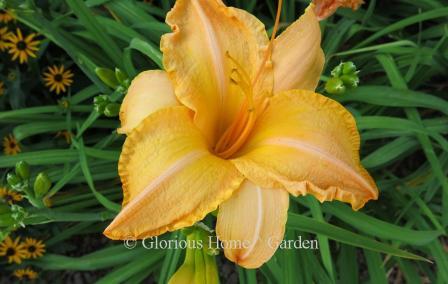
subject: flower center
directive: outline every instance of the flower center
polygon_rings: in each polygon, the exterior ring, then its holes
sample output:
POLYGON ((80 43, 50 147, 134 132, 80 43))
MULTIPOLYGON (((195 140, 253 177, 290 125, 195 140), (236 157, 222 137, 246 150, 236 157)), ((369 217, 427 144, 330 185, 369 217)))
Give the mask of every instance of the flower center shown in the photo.
POLYGON ((238 151, 247 139, 252 129, 256 119, 256 115, 258 114, 258 104, 255 103, 253 93, 253 86, 248 75, 240 64, 226 52, 227 57, 233 64, 235 66, 232 70, 230 77, 231 83, 237 85, 241 90, 245 96, 245 99, 242 104, 240 110, 237 114, 234 120, 224 132, 218 141, 214 149, 216 154, 224 158, 228 158, 238 151))
POLYGON ((56 74, 54 77, 54 80, 57 82, 61 82, 63 78, 64 77, 60 74, 56 74))
POLYGON ((243 67, 233 58, 226 52, 227 57, 231 60, 235 67, 232 71, 230 78, 232 83, 237 84, 245 95, 246 97, 234 121, 225 131, 218 141, 214 150, 217 155, 225 159, 229 158, 241 148, 249 136, 255 124, 257 118, 267 107, 268 99, 261 100, 254 98, 253 90, 258 80, 259 80, 267 62, 272 54, 273 43, 279 26, 282 4, 283 0, 279 0, 278 3, 276 18, 268 48, 255 76, 255 77, 251 82, 249 75, 245 72, 243 67))
POLYGON ((27 46, 26 42, 22 40, 21 40, 19 41, 18 41, 16 45, 18 50, 22 51, 26 50, 27 46))
POLYGON ((36 251, 36 247, 34 246, 30 246, 29 245, 28 250, 30 253, 34 253, 36 251))
POLYGON ((6 256, 14 256, 16 254, 16 250, 13 248, 8 248, 6 252, 6 256))

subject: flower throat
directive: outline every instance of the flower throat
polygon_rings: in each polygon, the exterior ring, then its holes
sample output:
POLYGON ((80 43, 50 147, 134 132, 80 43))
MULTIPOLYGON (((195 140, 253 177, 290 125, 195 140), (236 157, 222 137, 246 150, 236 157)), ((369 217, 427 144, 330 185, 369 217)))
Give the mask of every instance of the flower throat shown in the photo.
POLYGON ((254 99, 253 90, 259 79, 260 78, 266 64, 272 53, 274 39, 278 30, 283 0, 279 0, 276 15, 275 22, 269 44, 264 57, 252 82, 251 83, 250 77, 241 65, 226 51, 226 57, 231 61, 234 66, 231 72, 230 79, 232 83, 238 85, 245 96, 245 98, 240 109, 233 121, 220 137, 214 149, 215 153, 219 156, 226 159, 229 158, 239 150, 249 136, 255 124, 258 115, 266 108, 268 103, 267 99, 262 100, 262 101, 254 99))

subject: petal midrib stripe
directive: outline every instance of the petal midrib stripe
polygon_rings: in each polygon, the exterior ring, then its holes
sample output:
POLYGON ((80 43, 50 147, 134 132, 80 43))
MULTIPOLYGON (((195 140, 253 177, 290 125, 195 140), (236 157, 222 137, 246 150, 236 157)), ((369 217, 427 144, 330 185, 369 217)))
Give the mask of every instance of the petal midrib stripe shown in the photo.
POLYGON ((302 151, 307 152, 324 159, 332 164, 336 167, 343 170, 355 179, 375 195, 375 191, 369 183, 357 172, 349 165, 345 162, 337 158, 330 153, 326 152, 319 148, 308 143, 299 140, 286 137, 276 137, 264 140, 261 144, 266 145, 270 145, 288 147, 296 149, 302 151))
POLYGON ((252 252, 255 247, 255 246, 258 241, 261 230, 261 228, 263 221, 264 208, 263 203, 263 198, 262 194, 261 189, 258 185, 255 188, 257 195, 256 193, 257 211, 257 219, 255 223, 255 228, 252 237, 252 239, 248 248, 240 258, 240 260, 243 260, 249 256, 252 252))
MULTIPOLYGON (((133 199, 123 208, 121 214, 127 214, 132 212, 139 208, 145 204, 145 198, 153 191, 158 188, 160 184, 167 180, 190 164, 207 154, 209 152, 202 150, 196 150, 191 152, 190 152, 175 161, 159 175, 154 179, 133 199)), ((123 217, 122 220, 126 220, 123 217)))
POLYGON ((216 37, 213 27, 198 1, 194 0, 192 2, 204 29, 204 32, 209 49, 208 49, 212 58, 213 63, 213 67, 215 71, 216 78, 218 86, 218 90, 220 97, 220 106, 222 106, 224 102, 225 88, 225 78, 224 63, 220 46, 216 37))

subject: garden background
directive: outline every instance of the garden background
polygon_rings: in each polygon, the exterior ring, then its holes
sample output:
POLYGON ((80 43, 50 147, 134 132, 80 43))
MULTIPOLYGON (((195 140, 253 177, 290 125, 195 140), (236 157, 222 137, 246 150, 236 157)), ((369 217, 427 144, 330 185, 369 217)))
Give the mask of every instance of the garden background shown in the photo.
MULTIPOLYGON (((183 261, 184 250, 148 250, 140 246, 128 250, 122 242, 109 240, 101 233, 119 210, 122 194, 116 166, 124 138, 114 130, 119 126, 117 112, 130 80, 143 70, 162 68, 159 44, 161 35, 170 31, 163 19, 174 3, 170 0, 150 1, 112 0, 20 1, 0 0, 0 135, 4 152, 0 156, 0 239, 4 241, 0 246, 0 283, 36 278, 36 282, 85 283, 166 283, 183 261), (16 255, 8 255, 8 248, 16 249, 16 255)), ((374 177, 380 190, 380 197, 358 212, 352 211, 348 205, 337 202, 320 204, 314 197, 291 198, 286 238, 293 239, 297 236, 319 240, 320 250, 278 250, 273 258, 258 270, 248 270, 235 266, 219 254, 217 260, 221 283, 430 283, 448 283, 448 247, 446 235, 448 214, 448 0, 369 0, 359 10, 339 9, 334 16, 321 23, 326 65, 317 91, 343 103, 355 117, 362 137, 361 152, 362 163, 374 177), (360 86, 334 93, 325 83, 333 77, 331 71, 343 61, 356 63, 360 86)), ((270 32, 275 18, 276 2, 269 0, 228 0, 226 4, 247 10, 263 21, 270 32)), ((284 28, 297 19, 309 1, 284 0, 280 27, 284 28)), ((183 232, 172 232, 162 238, 184 238, 183 232)))

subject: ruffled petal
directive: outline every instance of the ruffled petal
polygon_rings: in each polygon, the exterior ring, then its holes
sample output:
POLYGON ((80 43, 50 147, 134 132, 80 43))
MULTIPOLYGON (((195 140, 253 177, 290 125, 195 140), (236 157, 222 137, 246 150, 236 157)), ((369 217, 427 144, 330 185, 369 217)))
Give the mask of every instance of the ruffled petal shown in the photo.
POLYGON ((124 197, 122 210, 104 232, 107 237, 114 239, 144 238, 157 235, 191 225, 200 220, 208 213, 216 209, 220 203, 230 197, 234 190, 238 188, 243 179, 231 163, 216 157, 209 153, 205 140, 199 130, 193 124, 191 111, 182 106, 161 109, 149 116, 132 131, 125 141, 119 163, 119 173, 123 186, 124 197))
POLYGON ((172 106, 178 105, 172 86, 165 72, 160 70, 150 70, 141 73, 133 79, 121 106, 120 111, 121 128, 116 131, 119 133, 128 134, 143 120, 150 114, 162 108, 172 106))
POLYGON ((272 257, 284 235, 286 221, 289 202, 289 196, 288 192, 282 189, 261 188, 248 180, 242 184, 241 188, 234 193, 231 198, 220 205, 219 209, 217 225, 217 236, 223 243, 225 256, 230 260, 245 268, 258 268, 272 257))
POLYGON ((340 104, 321 95, 308 91, 291 90, 280 94, 271 99, 271 103, 265 112, 259 119, 251 137, 242 150, 238 153, 239 157, 232 161, 236 166, 249 180, 262 187, 273 188, 283 187, 294 195, 302 195, 311 194, 321 201, 329 201, 334 199, 350 203, 355 210, 361 208, 369 199, 377 199, 378 191, 374 181, 360 163, 359 154, 360 140, 355 121, 351 114, 340 104))
POLYGON ((274 93, 294 89, 315 90, 324 66, 325 61, 324 54, 320 46, 321 42, 321 33, 319 23, 313 10, 314 6, 311 4, 300 18, 291 25, 275 39, 272 59, 274 66, 274 93))
MULTIPOLYGON (((254 78, 263 60, 268 44, 268 39, 262 24, 246 13, 239 10, 226 7, 220 0, 178 0, 172 10, 168 14, 166 20, 174 32, 163 35, 161 42, 164 66, 173 84, 176 95, 180 102, 195 112, 195 123, 203 131, 211 145, 216 142, 221 133, 226 129, 240 109, 242 102, 245 98, 241 85, 231 83, 231 77, 235 70, 250 83, 254 78)), ((272 90, 272 79, 264 71, 264 77, 260 79, 256 87, 257 95, 270 94, 272 90)))
POLYGON ((314 11, 317 16, 319 20, 322 20, 329 17, 340 7, 344 7, 351 8, 354 10, 358 9, 360 5, 365 1, 362 0, 312 0, 315 5, 314 11))

